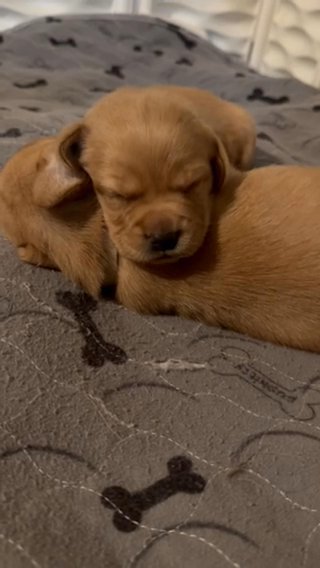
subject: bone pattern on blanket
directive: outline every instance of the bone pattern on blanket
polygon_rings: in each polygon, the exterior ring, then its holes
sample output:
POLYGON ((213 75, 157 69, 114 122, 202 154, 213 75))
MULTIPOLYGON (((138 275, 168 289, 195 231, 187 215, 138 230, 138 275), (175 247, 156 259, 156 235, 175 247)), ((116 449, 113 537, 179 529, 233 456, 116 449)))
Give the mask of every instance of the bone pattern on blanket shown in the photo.
MULTIPOLYGON (((320 419, 319 356, 264 344, 236 334, 173 318, 140 317, 102 300, 88 315, 77 295, 58 273, 21 265, 8 244, 0 238, 1 286, 0 476, 2 500, 0 520, 0 565, 16 568, 31 566, 46 567, 144 568, 154 566, 267 568, 271 565, 287 568, 319 568, 319 477, 320 419), (101 503, 105 488, 120 486, 134 496, 166 479, 168 461, 183 455, 183 463, 192 462, 192 472, 206 482, 200 493, 170 492, 170 499, 155 496, 151 507, 144 510, 140 526, 128 535, 113 525, 113 513, 101 503), (84 349, 96 342, 101 365, 95 367, 84 349), (115 346, 122 364, 113 363, 110 346, 115 346)), ((1 124, 0 137, 1 164, 27 141, 56 133, 65 123, 75 121, 102 93, 126 83, 142 84, 165 82, 203 87, 248 107, 258 121, 258 162, 319 163, 320 93, 295 81, 262 78, 192 35, 155 20, 122 17, 100 18, 91 17, 42 20, 4 34, 0 49, 1 124), (176 63, 185 57, 192 65, 176 63)))

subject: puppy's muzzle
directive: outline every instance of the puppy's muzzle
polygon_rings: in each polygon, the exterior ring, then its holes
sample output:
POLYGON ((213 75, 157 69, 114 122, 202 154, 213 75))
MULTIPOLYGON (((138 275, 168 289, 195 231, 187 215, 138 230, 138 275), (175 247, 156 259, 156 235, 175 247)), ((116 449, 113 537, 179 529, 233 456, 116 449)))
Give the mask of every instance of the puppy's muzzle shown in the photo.
POLYGON ((175 250, 178 244, 181 234, 181 230, 173 231, 160 234, 153 234, 147 237, 149 241, 149 245, 151 252, 158 253, 158 252, 162 253, 171 252, 175 250))

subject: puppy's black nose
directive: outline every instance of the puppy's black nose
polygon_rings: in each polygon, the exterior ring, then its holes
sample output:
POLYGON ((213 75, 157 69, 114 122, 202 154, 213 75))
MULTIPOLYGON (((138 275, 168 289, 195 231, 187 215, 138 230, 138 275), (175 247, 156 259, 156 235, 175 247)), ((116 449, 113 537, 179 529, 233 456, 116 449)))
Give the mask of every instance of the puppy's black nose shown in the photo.
POLYGON ((150 247, 153 252, 162 252, 173 251, 176 247, 178 243, 181 233, 181 231, 175 231, 159 235, 152 235, 150 239, 150 247))

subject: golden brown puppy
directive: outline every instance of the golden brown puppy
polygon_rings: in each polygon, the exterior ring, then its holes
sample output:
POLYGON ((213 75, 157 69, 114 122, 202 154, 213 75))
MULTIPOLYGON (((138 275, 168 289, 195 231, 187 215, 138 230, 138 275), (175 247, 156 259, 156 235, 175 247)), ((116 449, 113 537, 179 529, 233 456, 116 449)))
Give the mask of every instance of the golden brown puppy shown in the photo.
POLYGON ((320 215, 320 168, 274 166, 242 174, 230 167, 223 144, 194 108, 174 96, 160 96, 158 91, 150 89, 137 92, 123 91, 123 99, 112 95, 93 108, 84 119, 84 128, 75 135, 84 140, 80 161, 93 183, 112 239, 120 256, 118 275, 117 297, 124 305, 144 313, 174 313, 215 325, 220 325, 263 339, 310 350, 320 351, 320 233, 318 226, 320 215))
MULTIPOLYGON (((160 263, 156 258, 145 262, 138 261, 145 249, 141 242, 128 256, 119 256, 117 298, 123 305, 142 313, 174 313, 212 325, 217 325, 247 334, 257 338, 293 347, 320 352, 320 234, 318 225, 320 213, 320 168, 271 166, 243 174, 231 175, 219 194, 214 196, 210 220, 204 240, 196 252, 188 258, 184 258, 184 249, 173 263, 160 263)), ((122 251, 122 241, 114 240, 117 250, 122 251)))
POLYGON ((11 158, 0 172, 0 229, 15 246, 21 260, 37 265, 59 269, 69 278, 95 296, 99 294, 102 284, 114 284, 116 279, 115 254, 110 242, 90 180, 86 174, 74 167, 74 148, 67 128, 60 137, 43 139, 26 146, 11 158))

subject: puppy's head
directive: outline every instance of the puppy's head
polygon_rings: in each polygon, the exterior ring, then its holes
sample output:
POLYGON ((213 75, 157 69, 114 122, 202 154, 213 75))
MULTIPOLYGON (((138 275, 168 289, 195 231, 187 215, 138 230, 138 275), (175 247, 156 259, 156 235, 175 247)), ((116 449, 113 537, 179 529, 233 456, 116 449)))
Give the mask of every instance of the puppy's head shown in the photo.
POLYGON ((26 146, 11 158, 0 172, 0 229, 9 240, 16 246, 19 257, 26 262, 58 269, 65 273, 68 278, 80 285, 93 296, 98 294, 102 284, 106 283, 111 284, 115 283, 115 266, 114 255, 108 235, 105 230, 99 206, 94 193, 90 179, 84 171, 78 168, 77 163, 79 153, 77 128, 65 129, 57 138, 46 138, 30 144, 26 146))
POLYGON ((176 101, 170 100, 161 93, 144 92, 137 89, 124 89, 105 98, 90 111, 85 119, 86 131, 82 162, 93 183, 112 239, 120 255, 139 263, 166 263, 193 255, 203 243, 209 225, 214 194, 219 192, 226 174, 227 158, 221 143, 190 109, 176 101))

